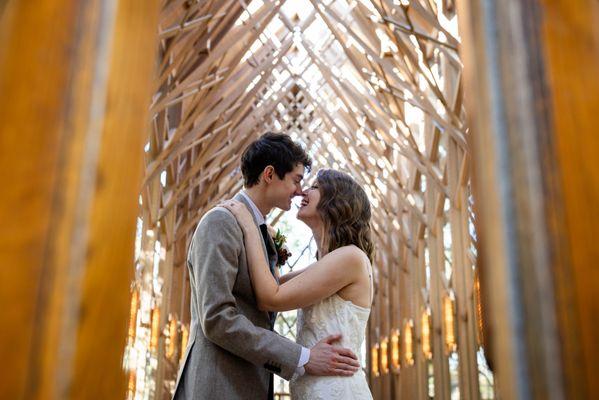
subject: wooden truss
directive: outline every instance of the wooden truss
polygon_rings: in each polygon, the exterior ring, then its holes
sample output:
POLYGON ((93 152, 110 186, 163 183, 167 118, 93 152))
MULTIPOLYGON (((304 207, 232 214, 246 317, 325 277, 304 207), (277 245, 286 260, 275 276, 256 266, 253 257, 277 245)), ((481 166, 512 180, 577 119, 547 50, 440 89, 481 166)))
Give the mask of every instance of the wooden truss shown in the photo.
POLYGON ((220 200, 234 195, 242 186, 238 162, 246 145, 267 130, 286 132, 306 146, 315 161, 315 169, 331 167, 346 170, 365 186, 374 207, 373 225, 376 243, 376 297, 369 329, 369 348, 376 348, 398 330, 401 344, 399 365, 384 372, 369 359, 370 381, 376 398, 428 398, 429 365, 432 365, 435 399, 449 399, 452 383, 467 398, 479 398, 477 353, 480 343, 477 327, 474 269, 476 255, 468 169, 467 129, 461 91, 461 65, 454 7, 451 1, 281 1, 212 1, 164 0, 160 20, 159 78, 155 84, 151 107, 152 127, 146 151, 146 172, 141 196, 140 243, 135 291, 152 293, 151 330, 175 325, 172 334, 158 335, 154 353, 159 365, 155 374, 157 398, 167 398, 175 377, 188 316, 189 289, 185 260, 190 238, 200 217, 220 200), (431 360, 421 351, 423 314, 430 315, 431 360), (459 360, 458 383, 451 381, 448 357, 456 353, 459 360), (413 330, 412 356, 406 359, 405 326, 413 330), (447 335, 455 337, 455 349, 448 349, 447 335), (447 326, 447 303, 455 325, 447 326), (160 276, 160 290, 156 289, 154 274, 160 276))

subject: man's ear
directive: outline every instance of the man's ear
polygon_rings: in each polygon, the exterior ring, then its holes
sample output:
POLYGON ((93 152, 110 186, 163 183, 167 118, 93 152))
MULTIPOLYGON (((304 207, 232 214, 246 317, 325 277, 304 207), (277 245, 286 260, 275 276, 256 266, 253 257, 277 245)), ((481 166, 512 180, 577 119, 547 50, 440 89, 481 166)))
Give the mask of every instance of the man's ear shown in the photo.
POLYGON ((270 165, 269 165, 264 169, 263 174, 264 181, 269 184, 272 180, 274 175, 274 167, 270 165))

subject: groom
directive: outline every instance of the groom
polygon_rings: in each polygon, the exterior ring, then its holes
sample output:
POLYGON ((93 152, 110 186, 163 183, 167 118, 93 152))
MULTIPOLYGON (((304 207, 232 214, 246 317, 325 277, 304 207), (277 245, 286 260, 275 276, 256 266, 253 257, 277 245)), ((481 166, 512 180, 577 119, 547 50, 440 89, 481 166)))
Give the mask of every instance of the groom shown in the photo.
MULTIPOLYGON (((174 395, 174 400, 191 399, 261 400, 273 399, 273 372, 288 380, 296 374, 351 376, 359 367, 356 355, 349 350, 331 344, 340 339, 341 335, 328 336, 309 350, 273 332, 275 313, 259 311, 251 284, 242 231, 235 218, 228 210, 218 207, 206 213, 199 223, 193 236, 188 255, 188 265, 191 290, 191 326, 189 340, 178 377, 174 395)), ((289 211, 293 197, 303 195, 301 185, 305 169, 311 167, 311 160, 301 147, 284 134, 267 133, 248 146, 242 155, 241 166, 245 189, 234 197, 245 204, 252 213, 263 235, 263 251, 273 273, 277 260, 274 244, 266 229, 265 216, 275 207, 289 211)))

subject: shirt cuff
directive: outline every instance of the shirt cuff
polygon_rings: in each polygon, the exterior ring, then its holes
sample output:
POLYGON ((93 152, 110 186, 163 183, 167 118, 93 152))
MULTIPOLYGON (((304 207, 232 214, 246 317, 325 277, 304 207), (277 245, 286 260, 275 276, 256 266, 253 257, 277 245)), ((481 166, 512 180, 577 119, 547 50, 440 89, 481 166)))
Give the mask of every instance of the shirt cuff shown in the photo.
POLYGON ((302 346, 301 353, 297 368, 296 369, 293 378, 300 377, 298 376, 302 376, 305 374, 305 370, 304 366, 308 363, 310 356, 310 349, 306 348, 302 346))

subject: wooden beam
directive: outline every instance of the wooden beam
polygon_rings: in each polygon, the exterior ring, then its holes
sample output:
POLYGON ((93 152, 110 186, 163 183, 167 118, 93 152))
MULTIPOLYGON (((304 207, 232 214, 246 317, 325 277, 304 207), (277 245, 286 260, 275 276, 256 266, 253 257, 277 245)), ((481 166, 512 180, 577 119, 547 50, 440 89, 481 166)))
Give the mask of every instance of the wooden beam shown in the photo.
POLYGON ((597 128, 599 111, 599 77, 599 38, 596 28, 599 6, 593 1, 567 2, 563 1, 499 2, 473 1, 461 3, 459 11, 463 43, 465 95, 473 125, 472 152, 481 282, 489 318, 493 359, 497 372, 497 380, 502 397, 514 399, 545 399, 594 398, 599 396, 599 386, 594 365, 599 353, 597 320, 599 277, 596 266, 599 253, 593 238, 598 237, 599 177, 597 128))
POLYGON ((125 396, 125 377, 121 367, 129 305, 129 293, 138 193, 155 52, 158 3, 136 0, 76 2, 43 0, 35 3, 13 1, 6 4, 1 16, 0 84, 3 94, 0 103, 2 150, 0 161, 5 195, 0 206, 3 216, 1 264, 12 267, 2 269, 0 304, 7 312, 2 313, 2 334, 1 354, 8 367, 0 385, 0 397, 61 399, 80 398, 116 398, 125 396))

